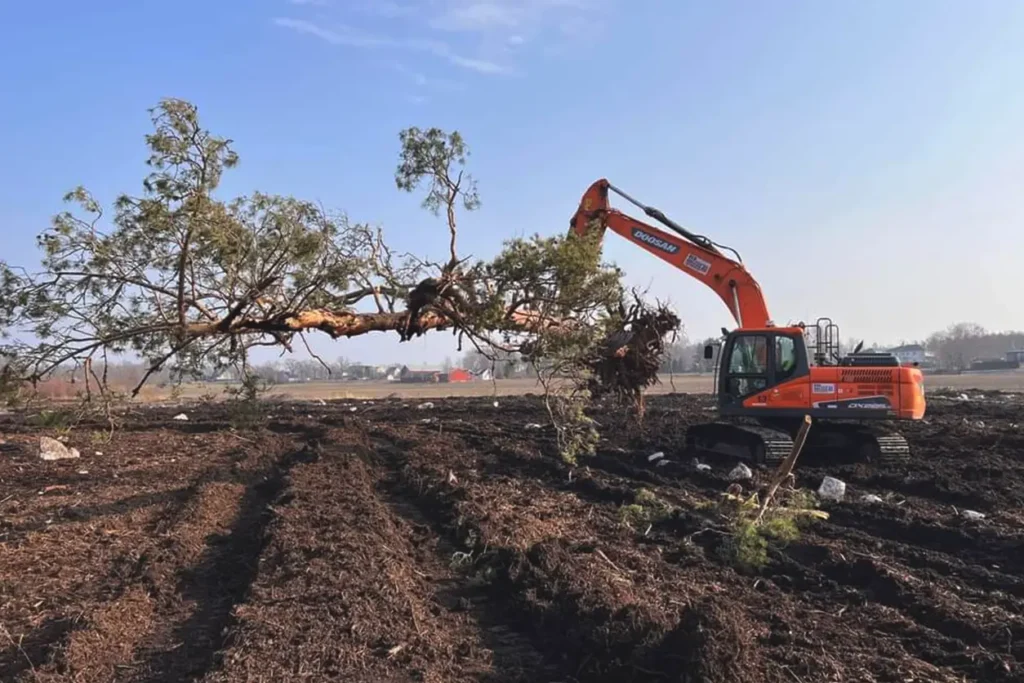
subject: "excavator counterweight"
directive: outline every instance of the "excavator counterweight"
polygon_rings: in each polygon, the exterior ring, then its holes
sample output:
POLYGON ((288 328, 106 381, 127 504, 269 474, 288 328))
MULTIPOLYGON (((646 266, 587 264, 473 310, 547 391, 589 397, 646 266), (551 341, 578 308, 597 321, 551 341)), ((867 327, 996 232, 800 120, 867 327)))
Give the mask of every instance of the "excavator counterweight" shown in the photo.
POLYGON ((921 419, 925 411, 923 376, 919 368, 903 366, 890 354, 839 354, 838 326, 825 317, 814 324, 778 327, 772 322, 760 285, 745 267, 737 252, 685 228, 602 179, 589 186, 570 222, 570 231, 580 235, 612 231, 711 288, 728 307, 738 326, 732 331, 724 330, 715 377, 719 419, 710 423, 689 426, 686 443, 694 450, 762 462, 773 462, 784 458, 804 417, 810 415, 817 422, 806 448, 878 462, 900 461, 909 457, 909 445, 888 423, 921 419), (609 195, 613 191, 669 230, 646 224, 610 206, 609 195))

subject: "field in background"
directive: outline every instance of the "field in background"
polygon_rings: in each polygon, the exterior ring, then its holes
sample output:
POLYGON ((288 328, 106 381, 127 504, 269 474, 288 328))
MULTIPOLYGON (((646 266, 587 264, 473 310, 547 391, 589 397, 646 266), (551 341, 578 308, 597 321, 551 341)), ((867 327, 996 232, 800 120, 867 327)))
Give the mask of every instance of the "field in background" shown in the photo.
MULTIPOLYGON (((530 393, 542 394, 542 389, 533 378, 448 384, 408 384, 385 382, 316 382, 274 385, 270 392, 273 396, 295 399, 377 399, 391 396, 399 398, 430 398, 499 395, 522 395, 530 393)), ((998 390, 1003 391, 1024 392, 1024 372, 1005 372, 1000 373, 926 376, 926 389, 998 390)), ((651 388, 651 394, 681 393, 712 393, 713 379, 711 375, 662 375, 660 384, 651 388)), ((226 383, 195 383, 182 387, 181 398, 194 399, 208 394, 221 395, 225 388, 232 386, 226 383)), ((171 390, 148 386, 144 399, 152 402, 171 399, 171 390)))

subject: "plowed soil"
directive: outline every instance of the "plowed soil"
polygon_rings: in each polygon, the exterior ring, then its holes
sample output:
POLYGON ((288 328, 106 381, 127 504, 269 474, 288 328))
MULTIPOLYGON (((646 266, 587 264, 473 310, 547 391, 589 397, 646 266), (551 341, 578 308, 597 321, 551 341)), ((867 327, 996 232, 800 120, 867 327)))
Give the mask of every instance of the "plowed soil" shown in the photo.
MULTIPOLYGON (((10 416, 0 426, 0 681, 403 681, 444 682, 781 681, 1024 681, 1024 508, 1024 403, 1009 395, 991 394, 964 401, 932 396, 926 421, 904 429, 915 454, 905 466, 801 461, 797 483, 814 491, 826 474, 847 482, 845 501, 819 504, 830 518, 805 526, 798 540, 770 545, 765 566, 740 570, 722 550, 728 540, 715 517, 732 463, 711 461, 711 471, 698 470, 680 451, 687 424, 708 418, 709 398, 673 395, 650 398, 645 434, 628 436, 612 406, 595 414, 605 436, 599 454, 572 467, 558 460, 543 404, 536 396, 433 400, 432 408, 395 401, 282 404, 264 427, 234 430, 224 406, 187 407, 189 422, 170 419, 181 409, 136 412, 108 441, 100 428, 79 427, 65 436, 82 458, 45 463, 36 454, 40 430, 10 416), (658 515, 634 515, 654 499, 658 515)), ((757 470, 748 491, 769 479, 768 470, 757 470)))

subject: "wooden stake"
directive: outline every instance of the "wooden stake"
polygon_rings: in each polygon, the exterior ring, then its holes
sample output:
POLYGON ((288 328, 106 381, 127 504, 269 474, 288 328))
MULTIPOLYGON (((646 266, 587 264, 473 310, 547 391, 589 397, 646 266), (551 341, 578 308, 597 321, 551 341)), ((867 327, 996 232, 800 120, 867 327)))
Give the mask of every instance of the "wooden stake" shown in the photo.
POLYGON ((794 440, 791 452, 778 468, 759 510, 755 523, 759 523, 778 488, 791 472, 804 446, 812 421, 810 415, 805 415, 803 422, 794 440))

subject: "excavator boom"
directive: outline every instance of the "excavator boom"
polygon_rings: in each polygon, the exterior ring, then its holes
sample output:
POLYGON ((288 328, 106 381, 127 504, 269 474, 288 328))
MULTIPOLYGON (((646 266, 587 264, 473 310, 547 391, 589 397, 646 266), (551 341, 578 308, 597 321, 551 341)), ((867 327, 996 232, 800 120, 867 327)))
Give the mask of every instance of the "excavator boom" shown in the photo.
POLYGON ((691 232, 669 219, 659 210, 644 205, 612 185, 604 178, 592 184, 583 196, 579 208, 570 222, 571 230, 581 236, 596 230, 603 236, 604 231, 609 229, 707 285, 720 297, 732 314, 740 328, 763 328, 772 324, 760 286, 743 265, 735 251, 736 259, 729 258, 722 251, 731 249, 717 245, 708 238, 691 232), (614 192, 639 208, 647 215, 665 225, 672 233, 644 223, 610 207, 609 192, 614 192))

